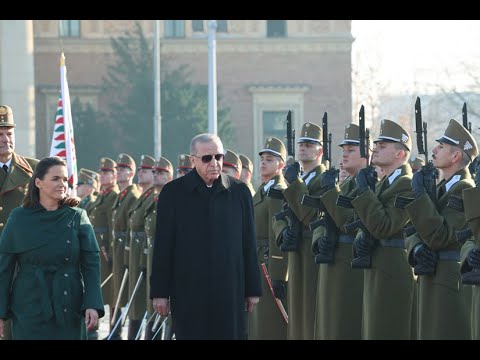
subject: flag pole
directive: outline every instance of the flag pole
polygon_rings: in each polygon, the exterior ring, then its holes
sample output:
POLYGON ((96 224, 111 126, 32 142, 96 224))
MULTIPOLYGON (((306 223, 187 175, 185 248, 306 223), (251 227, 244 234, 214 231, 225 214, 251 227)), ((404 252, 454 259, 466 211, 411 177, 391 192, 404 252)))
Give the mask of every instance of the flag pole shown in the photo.
POLYGON ((153 117, 154 125, 154 155, 156 160, 160 160, 159 159, 162 153, 161 132, 161 93, 160 60, 160 20, 154 20, 154 119, 153 117))
POLYGON ((209 127, 208 129, 209 133, 217 134, 217 91, 216 68, 216 34, 217 24, 216 20, 209 20, 208 25, 208 40, 209 62, 209 106, 208 110, 209 120, 209 127))

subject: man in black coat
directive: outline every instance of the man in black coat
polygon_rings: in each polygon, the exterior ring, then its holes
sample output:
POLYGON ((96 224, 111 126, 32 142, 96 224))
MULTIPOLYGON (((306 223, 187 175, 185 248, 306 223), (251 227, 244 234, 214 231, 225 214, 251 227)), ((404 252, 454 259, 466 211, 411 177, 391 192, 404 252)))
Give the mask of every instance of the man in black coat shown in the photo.
POLYGON ((190 158, 194 169, 184 176, 165 185, 158 198, 156 232, 150 281, 151 287, 150 297, 153 301, 153 308, 164 317, 171 311, 176 339, 245 339, 245 311, 252 312, 262 293, 259 268, 257 263, 253 204, 249 188, 242 182, 222 173, 224 150, 220 137, 212 134, 200 134, 191 139, 190 158))

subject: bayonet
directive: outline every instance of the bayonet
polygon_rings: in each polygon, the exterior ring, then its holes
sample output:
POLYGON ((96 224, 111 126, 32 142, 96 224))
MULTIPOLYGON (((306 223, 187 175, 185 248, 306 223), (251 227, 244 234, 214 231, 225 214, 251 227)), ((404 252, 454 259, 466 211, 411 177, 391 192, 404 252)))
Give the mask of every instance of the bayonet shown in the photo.
POLYGON ((293 129, 292 122, 292 111, 290 110, 289 109, 286 120, 287 132, 287 137, 286 135, 287 141, 287 154, 292 157, 295 158, 295 130, 293 129))

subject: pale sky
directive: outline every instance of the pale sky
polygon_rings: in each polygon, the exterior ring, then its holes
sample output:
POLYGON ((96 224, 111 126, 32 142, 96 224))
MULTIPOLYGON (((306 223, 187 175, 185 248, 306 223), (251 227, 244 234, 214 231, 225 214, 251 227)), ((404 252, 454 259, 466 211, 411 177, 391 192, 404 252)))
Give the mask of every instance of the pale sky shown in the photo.
POLYGON ((356 53, 361 51, 360 61, 376 66, 382 78, 391 83, 391 92, 397 93, 414 92, 422 92, 429 83, 450 82, 455 82, 457 87, 466 82, 460 73, 464 73, 462 63, 476 63, 480 52, 480 20, 352 20, 352 34, 356 39, 353 45, 352 61, 354 65, 357 61, 356 53), (446 69, 455 74, 454 79, 445 75, 446 69))

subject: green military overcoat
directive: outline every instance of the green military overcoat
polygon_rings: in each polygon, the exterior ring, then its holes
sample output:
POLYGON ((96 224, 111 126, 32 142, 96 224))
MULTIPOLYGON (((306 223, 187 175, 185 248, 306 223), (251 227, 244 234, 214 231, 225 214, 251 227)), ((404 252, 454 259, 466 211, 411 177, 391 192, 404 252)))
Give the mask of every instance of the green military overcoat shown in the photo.
POLYGON ((372 268, 364 270, 363 322, 362 339, 389 340, 411 340, 411 324, 414 289, 413 271, 407 260, 407 254, 405 249, 403 227, 408 223, 408 215, 404 210, 394 207, 395 196, 413 197, 411 185, 412 173, 410 165, 405 164, 384 177, 376 186, 375 193, 369 190, 356 197, 351 203, 362 222, 374 238, 378 239, 378 245, 374 250, 372 256, 372 268), (400 245, 394 248, 393 244, 400 245))
POLYGON ((115 302, 120 298, 119 305, 122 307, 126 305, 128 298, 128 276, 120 297, 119 294, 126 267, 128 267, 128 260, 126 263, 125 259, 128 258, 128 252, 129 250, 127 241, 128 237, 128 212, 133 204, 141 195, 139 190, 136 184, 132 184, 120 192, 116 198, 112 207, 112 237, 113 273, 114 296, 115 302))
POLYGON ((104 307, 101 295, 99 249, 92 227, 85 210, 62 205, 58 210, 48 211, 38 204, 31 208, 19 207, 13 210, 0 239, 0 318, 12 318, 13 339, 83 339, 86 334, 84 316, 86 309, 97 309, 100 318, 104 316, 104 307), (18 271, 14 276, 17 267, 18 271))
MULTIPOLYGON (((361 340, 363 286, 363 271, 351 268, 351 262, 353 258, 352 245, 355 233, 345 234, 344 225, 353 221, 353 209, 337 206, 336 202, 339 194, 352 197, 355 189, 355 177, 349 177, 342 184, 327 192, 320 197, 322 203, 336 224, 338 233, 342 236, 335 249, 333 264, 319 264, 315 326, 315 339, 322 340, 361 340)), ((325 228, 322 226, 315 229, 313 235, 313 241, 324 235, 325 228)))
MULTIPOLYGON (((301 204, 302 199, 304 194, 315 196, 321 196, 321 174, 325 171, 325 167, 321 164, 302 176, 302 178, 295 181, 284 190, 283 194, 290 207, 297 217, 303 223, 303 235, 297 251, 288 253, 288 287, 287 296, 289 323, 287 330, 287 338, 293 340, 312 340, 314 331, 316 297, 317 291, 318 269, 311 250, 312 233, 309 229, 309 223, 316 219, 317 210, 301 204)), ((287 223, 283 220, 277 221, 274 219, 274 230, 276 234, 281 234, 287 223)), ((281 235, 277 239, 277 244, 283 240, 281 235)))
MULTIPOLYGON (((119 191, 117 184, 107 189, 102 190, 90 207, 89 216, 91 222, 101 251, 100 255, 101 267, 101 280, 102 284, 112 272, 112 255, 111 251, 112 231, 112 207, 119 191)), ((102 288, 102 295, 105 304, 109 304, 111 308, 114 306, 113 285, 113 275, 102 288)))
MULTIPOLYGON (((253 198, 255 217, 257 248, 257 255, 259 264, 265 263, 270 280, 279 280, 286 281, 288 260, 287 254, 280 251, 276 244, 277 235, 273 229, 272 219, 274 215, 282 210, 283 202, 284 201, 267 196, 267 192, 270 187, 283 190, 287 187, 282 175, 277 175, 268 181, 260 185, 253 198)), ((249 316, 248 323, 248 338, 254 340, 286 340, 287 336, 287 325, 274 298, 271 290, 268 284, 262 267, 260 267, 260 272, 262 276, 262 290, 263 296, 254 310, 249 316)), ((287 308, 286 298, 281 300, 286 311, 287 308)))
MULTIPOLYGON (((435 275, 418 275, 418 339, 439 340, 470 339, 470 322, 469 318, 471 294, 470 287, 460 284, 460 272, 459 259, 444 259, 440 257, 437 262, 435 275)), ((413 267, 414 265, 413 249, 419 244, 424 243, 432 250, 441 256, 447 252, 460 254, 461 245, 457 242, 455 232, 465 227, 466 222, 464 213, 447 206, 448 200, 451 195, 462 196, 462 190, 473 187, 474 183, 467 168, 455 173, 451 178, 442 180, 437 186, 437 190, 440 194, 436 206, 426 193, 406 206, 406 211, 417 232, 407 239, 408 260, 413 267)))
POLYGON ((129 265, 129 286, 128 290, 129 298, 132 298, 134 289, 139 279, 140 273, 142 273, 142 278, 131 304, 129 311, 129 318, 132 320, 141 320, 145 313, 146 309, 146 301, 147 297, 146 288, 146 283, 148 280, 146 277, 146 254, 143 252, 146 240, 145 229, 145 210, 151 205, 156 194, 153 186, 144 191, 140 197, 135 202, 129 210, 129 241, 130 247, 128 263, 129 265))

